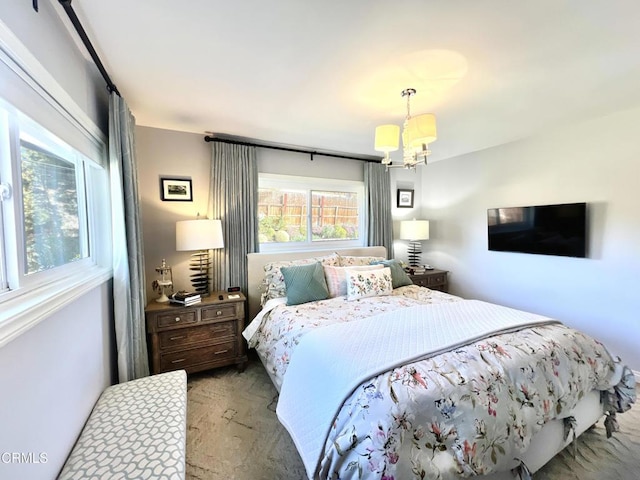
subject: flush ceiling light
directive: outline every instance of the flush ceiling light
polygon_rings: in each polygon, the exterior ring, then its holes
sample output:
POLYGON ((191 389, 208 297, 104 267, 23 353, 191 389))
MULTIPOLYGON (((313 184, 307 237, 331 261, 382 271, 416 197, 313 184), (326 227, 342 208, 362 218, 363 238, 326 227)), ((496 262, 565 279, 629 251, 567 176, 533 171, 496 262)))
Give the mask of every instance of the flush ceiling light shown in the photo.
POLYGON ((375 150, 385 153, 382 163, 388 168, 397 167, 413 169, 420 164, 426 164, 427 157, 431 152, 428 148, 429 144, 437 139, 435 115, 430 113, 417 115, 412 117, 410 111, 410 97, 416 94, 416 89, 408 88, 401 92, 402 97, 407 97, 407 115, 404 122, 402 134, 403 154, 403 162, 394 164, 389 156, 390 152, 398 150, 400 131, 399 126, 390 124, 378 126, 375 131, 375 150))

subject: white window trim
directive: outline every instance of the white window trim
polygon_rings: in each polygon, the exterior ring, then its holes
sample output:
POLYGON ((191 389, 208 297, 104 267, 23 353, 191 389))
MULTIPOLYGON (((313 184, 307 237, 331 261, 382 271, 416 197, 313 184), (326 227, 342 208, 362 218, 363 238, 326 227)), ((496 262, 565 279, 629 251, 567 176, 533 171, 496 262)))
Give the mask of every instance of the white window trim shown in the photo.
POLYGON ((366 238, 366 211, 364 183, 362 181, 313 177, 305 177, 263 173, 259 173, 259 187, 266 187, 272 186, 280 187, 285 181, 288 187, 295 188, 332 191, 354 192, 358 194, 360 223, 359 228, 359 238, 354 240, 335 240, 304 242, 268 243, 260 244, 260 253, 271 253, 289 251, 307 251, 311 252, 320 250, 353 248, 365 246, 366 238))
POLYGON ((0 20, 0 59, 19 76, 46 101, 57 110, 59 114, 66 118, 87 136, 100 143, 106 144, 107 138, 100 129, 46 69, 10 29, 5 23, 0 20))
POLYGON ((22 293, 20 289, 4 294, 1 304, 2 312, 0 316, 0 347, 1 347, 51 315, 112 278, 112 268, 94 266, 89 268, 41 286, 22 293))
MULTIPOLYGON (((109 281, 114 276, 111 264, 111 235, 109 201, 108 172, 104 172, 106 177, 103 182, 95 182, 87 198, 87 207, 99 213, 90 219, 89 240, 93 251, 90 262, 79 263, 75 267, 65 270, 65 275, 35 286, 23 287, 2 294, 0 298, 0 348, 7 343, 92 290, 109 281), (109 220, 98 225, 96 216, 109 220), (102 242, 96 242, 96 238, 103 238, 102 242)), ((108 165, 106 154, 106 137, 99 128, 28 49, 1 20, 0 23, 0 61, 6 65, 46 102, 80 131, 101 154, 99 158, 85 160, 85 166, 95 162, 103 166, 108 165)), ((12 252, 4 252, 10 256, 12 252)))

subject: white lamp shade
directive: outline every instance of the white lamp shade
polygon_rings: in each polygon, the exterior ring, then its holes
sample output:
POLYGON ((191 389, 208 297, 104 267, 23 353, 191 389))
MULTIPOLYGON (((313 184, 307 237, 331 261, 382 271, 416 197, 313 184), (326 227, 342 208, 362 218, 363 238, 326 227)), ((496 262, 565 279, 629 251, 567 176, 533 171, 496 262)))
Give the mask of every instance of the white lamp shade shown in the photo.
POLYGON ((408 120, 407 131, 408 147, 415 149, 421 150, 423 145, 427 145, 433 142, 437 139, 436 120, 435 115, 429 113, 427 114, 423 114, 412 117, 408 120))
POLYGON ((206 250, 220 248, 224 247, 221 220, 200 219, 195 220, 176 221, 176 251, 206 250))
POLYGON ((407 221, 400 221, 400 238, 407 240, 425 240, 429 239, 429 220, 409 220, 407 221))
POLYGON ((387 152, 396 151, 399 147, 399 141, 400 127, 396 125, 382 125, 375 128, 375 145, 374 147, 376 151, 387 152))

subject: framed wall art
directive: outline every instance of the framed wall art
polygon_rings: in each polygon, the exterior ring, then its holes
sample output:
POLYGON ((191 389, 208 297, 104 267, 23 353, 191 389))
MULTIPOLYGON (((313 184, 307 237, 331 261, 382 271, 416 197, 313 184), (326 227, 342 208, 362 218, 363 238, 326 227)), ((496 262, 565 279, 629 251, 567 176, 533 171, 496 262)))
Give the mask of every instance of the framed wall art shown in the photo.
POLYGON ((161 195, 161 201, 193 201, 192 188, 192 179, 162 178, 160 179, 161 195))
POLYGON ((397 189, 397 208, 413 208, 414 202, 414 190, 410 189, 397 189))

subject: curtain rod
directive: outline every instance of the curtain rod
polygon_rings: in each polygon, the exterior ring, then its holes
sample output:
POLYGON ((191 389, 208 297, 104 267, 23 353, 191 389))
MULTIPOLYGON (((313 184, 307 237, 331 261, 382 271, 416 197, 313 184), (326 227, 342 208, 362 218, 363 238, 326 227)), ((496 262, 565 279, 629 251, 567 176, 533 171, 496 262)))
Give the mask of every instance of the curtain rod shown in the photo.
POLYGON ((360 154, 350 154, 327 150, 307 148, 268 142, 258 141, 242 137, 220 134, 209 134, 204 137, 205 142, 215 142, 232 144, 257 147, 298 153, 309 154, 313 162, 314 155, 329 157, 363 161, 368 162, 380 163, 382 158, 377 156, 360 154))
MULTIPOLYGON (((103 65, 94 48, 71 5, 72 0, 58 0, 64 9, 86 48, 107 84, 107 88, 109 92, 113 92, 120 96, 121 96, 116 86, 112 81, 103 65)), ((34 0, 34 7, 37 12, 37 0, 34 0)))

